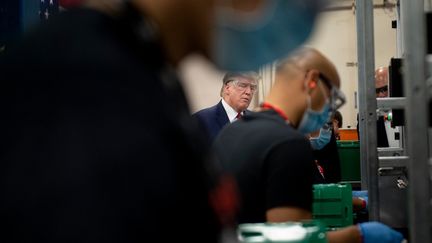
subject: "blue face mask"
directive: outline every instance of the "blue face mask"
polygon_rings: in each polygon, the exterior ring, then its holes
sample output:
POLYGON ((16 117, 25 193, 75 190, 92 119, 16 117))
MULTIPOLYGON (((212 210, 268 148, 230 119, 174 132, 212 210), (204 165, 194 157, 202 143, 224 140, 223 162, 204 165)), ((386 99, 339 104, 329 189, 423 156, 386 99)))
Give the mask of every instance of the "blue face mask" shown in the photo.
POLYGON ((216 37, 214 51, 213 55, 216 65, 225 70, 243 71, 246 70, 255 70, 263 65, 285 57, 307 39, 313 27, 315 19, 320 8, 319 0, 268 0, 266 5, 261 13, 239 13, 234 10, 220 10, 217 15, 216 37))
POLYGON ((299 124, 298 129, 301 133, 306 134, 304 135, 311 133, 320 129, 323 125, 329 121, 330 117, 330 106, 328 100, 322 109, 321 111, 315 111, 311 109, 311 101, 309 96, 308 98, 308 107, 303 116, 299 124))
POLYGON ((331 129, 328 128, 328 129, 321 128, 320 131, 319 136, 315 138, 310 138, 310 143, 313 149, 316 150, 320 150, 326 146, 330 141, 331 139, 332 133, 331 129))

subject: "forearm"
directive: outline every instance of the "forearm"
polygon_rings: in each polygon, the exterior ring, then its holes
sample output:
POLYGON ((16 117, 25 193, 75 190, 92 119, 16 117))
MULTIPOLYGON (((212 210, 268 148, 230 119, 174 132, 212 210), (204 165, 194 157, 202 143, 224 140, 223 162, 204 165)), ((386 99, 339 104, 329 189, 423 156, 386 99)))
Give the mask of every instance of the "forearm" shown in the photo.
POLYGON ((361 236, 360 231, 356 225, 352 226, 350 226, 336 231, 332 231, 327 233, 327 238, 329 243, 343 243, 347 242, 354 243, 362 243, 362 239, 361 236))
POLYGON ((298 208, 290 207, 278 207, 280 208, 275 208, 267 210, 266 215, 267 222, 271 222, 275 223, 276 222, 297 221, 308 220, 312 219, 312 216, 310 212, 306 210, 298 208))

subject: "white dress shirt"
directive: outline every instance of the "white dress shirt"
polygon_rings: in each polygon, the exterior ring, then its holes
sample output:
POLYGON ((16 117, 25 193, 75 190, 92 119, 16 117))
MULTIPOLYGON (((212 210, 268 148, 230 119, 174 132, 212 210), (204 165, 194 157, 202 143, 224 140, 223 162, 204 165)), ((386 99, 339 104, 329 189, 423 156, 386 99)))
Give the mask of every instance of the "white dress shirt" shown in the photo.
MULTIPOLYGON (((226 112, 230 122, 231 123, 237 120, 236 115, 237 117, 238 112, 233 109, 229 104, 224 101, 224 99, 222 99, 222 104, 226 112)), ((244 111, 243 112, 242 110, 241 115, 244 115, 244 111)))

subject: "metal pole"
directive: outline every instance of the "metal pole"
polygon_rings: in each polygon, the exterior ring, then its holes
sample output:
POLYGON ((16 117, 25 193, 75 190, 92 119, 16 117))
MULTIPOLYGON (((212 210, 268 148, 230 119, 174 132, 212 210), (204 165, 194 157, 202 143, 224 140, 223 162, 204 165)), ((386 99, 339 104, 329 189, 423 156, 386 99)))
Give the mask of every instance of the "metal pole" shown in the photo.
POLYGON ((374 75, 375 64, 374 63, 374 43, 373 10, 373 4, 372 0, 356 0, 357 12, 356 10, 357 26, 357 31, 359 74, 358 80, 359 94, 359 109, 361 164, 361 177, 362 189, 369 190, 369 215, 371 220, 378 220, 379 216, 378 174, 377 138, 376 119, 377 121, 376 111, 377 105, 375 92, 374 75))
POLYGON ((402 10, 404 14, 402 20, 404 28, 404 48, 406 60, 404 64, 404 88, 407 100, 406 114, 407 122, 408 155, 410 159, 408 165, 409 181, 408 200, 409 204, 408 208, 409 216, 410 242, 418 243, 423 242, 432 242, 431 228, 430 183, 430 170, 428 162, 429 157, 428 144, 428 95, 427 91, 425 62, 426 54, 426 42, 424 4, 424 0, 409 0, 409 4, 404 4, 402 10))

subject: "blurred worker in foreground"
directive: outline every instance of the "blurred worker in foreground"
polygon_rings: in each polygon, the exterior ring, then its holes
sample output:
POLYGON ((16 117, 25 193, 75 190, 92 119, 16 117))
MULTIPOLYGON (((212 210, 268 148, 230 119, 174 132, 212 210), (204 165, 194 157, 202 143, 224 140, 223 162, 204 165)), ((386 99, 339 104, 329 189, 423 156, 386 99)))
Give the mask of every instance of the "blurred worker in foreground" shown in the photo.
POLYGON ((51 19, 28 35, 15 49, 8 50, 0 62, 1 83, 0 92, 1 125, 0 182, 0 242, 173 242, 184 239, 190 242, 216 242, 218 238, 218 221, 226 221, 231 211, 229 205, 221 209, 221 201, 231 197, 230 183, 222 183, 214 191, 207 171, 210 166, 204 163, 206 148, 196 121, 192 119, 174 68, 188 54, 199 53, 213 60, 219 67, 234 70, 252 70, 289 52, 308 37, 318 11, 318 1, 252 0, 131 0, 127 1, 101 0, 88 0, 85 7, 67 11, 51 19))
MULTIPOLYGON (((234 175, 237 180, 240 193, 240 212, 238 216, 239 223, 277 222, 306 220, 311 219, 313 172, 314 166, 311 147, 305 135, 321 128, 330 118, 330 113, 344 104, 344 98, 339 89, 340 82, 338 74, 333 64, 319 52, 313 49, 303 48, 278 64, 276 71, 276 76, 274 85, 262 106, 262 111, 245 116, 242 120, 231 124, 221 131, 214 143, 216 158, 223 168, 234 175)), ((364 242, 368 243, 377 242, 383 243, 392 242, 399 243, 403 240, 401 234, 378 222, 371 222, 349 227, 336 231, 328 233, 329 242, 364 242)))
POLYGON ((247 113, 247 109, 249 106, 254 94, 257 89, 258 82, 260 78, 258 74, 254 72, 248 72, 238 73, 228 72, 223 79, 223 84, 220 93, 222 99, 217 105, 201 110, 194 114, 194 115, 207 130, 212 141, 223 127, 227 124, 235 121, 239 119, 247 113))

